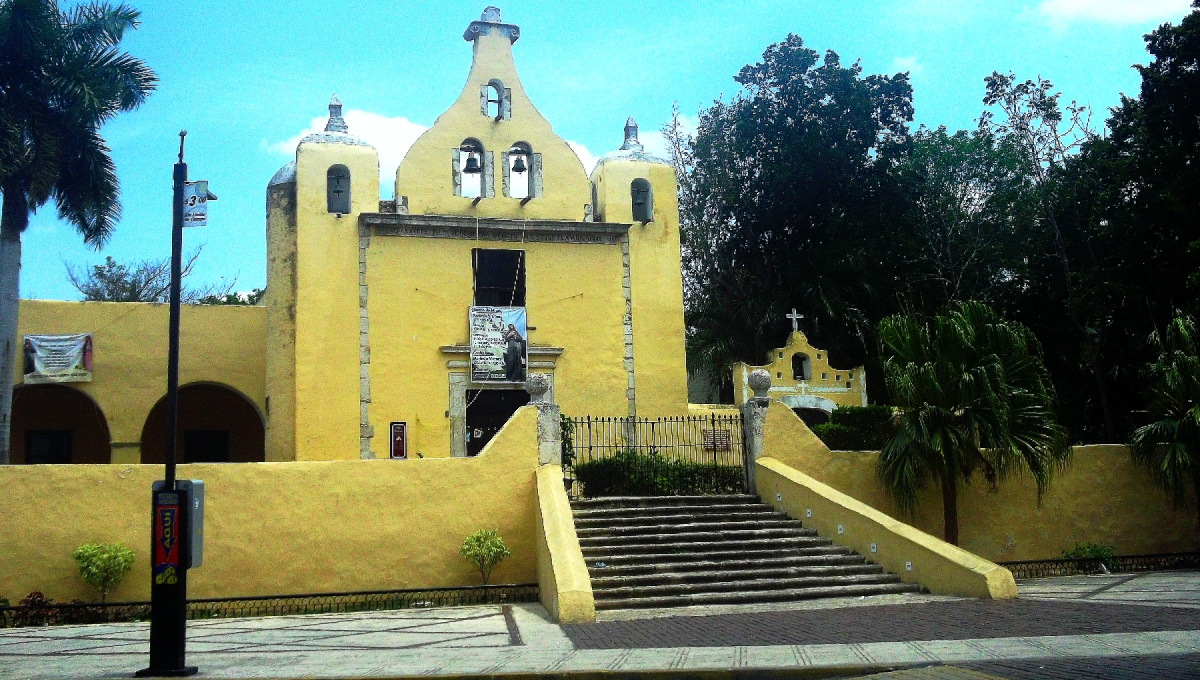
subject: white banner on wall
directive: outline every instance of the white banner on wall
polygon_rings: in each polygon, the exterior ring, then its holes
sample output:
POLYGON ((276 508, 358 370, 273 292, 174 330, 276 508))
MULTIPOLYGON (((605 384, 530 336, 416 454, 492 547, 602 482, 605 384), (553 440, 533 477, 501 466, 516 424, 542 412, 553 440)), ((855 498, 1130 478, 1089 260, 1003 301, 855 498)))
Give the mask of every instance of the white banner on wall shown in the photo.
POLYGON ((495 307, 471 306, 469 312, 471 346, 470 363, 470 381, 476 383, 493 382, 524 383, 527 369, 527 340, 526 311, 524 307, 495 307))
POLYGON ((92 338, 90 334, 73 334, 69 335, 24 335, 24 384, 34 384, 76 382, 90 382, 92 378, 92 338))

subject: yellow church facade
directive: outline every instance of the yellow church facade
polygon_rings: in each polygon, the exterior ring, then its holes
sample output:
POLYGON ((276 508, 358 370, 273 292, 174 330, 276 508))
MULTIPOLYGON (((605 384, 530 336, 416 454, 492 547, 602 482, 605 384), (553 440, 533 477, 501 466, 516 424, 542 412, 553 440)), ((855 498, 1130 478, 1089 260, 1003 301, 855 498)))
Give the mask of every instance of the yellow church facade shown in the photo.
POLYGON ((749 383, 749 375, 756 369, 766 370, 771 377, 770 397, 782 402, 803 416, 807 422, 823 422, 833 410, 842 407, 867 406, 866 376, 863 365, 847 369, 834 368, 827 351, 813 347, 803 332, 795 327, 784 347, 776 348, 768 353, 766 365, 753 366, 740 362, 733 364, 733 379, 735 402, 741 406, 754 395, 749 383))
MULTIPOLYGON (((269 181, 266 192, 267 287, 260 307, 187 306, 184 311, 181 409, 184 462, 347 460, 351 459, 464 457, 475 454, 518 407, 530 400, 521 381, 474 382, 469 309, 483 305, 524 309, 524 371, 548 378, 548 397, 566 413, 650 417, 687 414, 682 290, 674 166, 643 152, 631 118, 620 149, 602 157, 589 177, 577 155, 539 113, 522 88, 511 50, 521 31, 490 8, 463 33, 473 50, 472 66, 460 96, 411 147, 393 177, 381 178, 377 151, 347 128, 335 96, 325 131, 302 139, 292 160, 269 181), (227 429, 223 455, 213 450, 189 456, 188 431, 213 432, 227 429), (380 183, 394 187, 393 200, 379 201, 380 183)), ((14 462, 68 462, 25 453, 27 435, 66 428, 48 415, 57 410, 75 425, 69 462, 157 462, 162 460, 161 434, 153 427, 165 386, 165 305, 150 304, 26 301, 22 301, 19 334, 91 333, 95 356, 92 380, 66 386, 22 385, 18 376, 13 438, 14 462), (66 399, 71 409, 53 407, 66 399)))

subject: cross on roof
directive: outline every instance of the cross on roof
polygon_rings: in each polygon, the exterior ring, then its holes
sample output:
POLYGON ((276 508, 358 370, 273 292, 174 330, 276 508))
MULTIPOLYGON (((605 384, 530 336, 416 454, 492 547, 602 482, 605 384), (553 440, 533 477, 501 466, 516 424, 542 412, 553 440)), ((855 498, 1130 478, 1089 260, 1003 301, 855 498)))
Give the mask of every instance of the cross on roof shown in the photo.
POLYGON ((793 332, 799 332, 798 321, 804 318, 804 315, 798 314, 796 308, 792 308, 791 313, 784 315, 788 318, 792 320, 793 332))

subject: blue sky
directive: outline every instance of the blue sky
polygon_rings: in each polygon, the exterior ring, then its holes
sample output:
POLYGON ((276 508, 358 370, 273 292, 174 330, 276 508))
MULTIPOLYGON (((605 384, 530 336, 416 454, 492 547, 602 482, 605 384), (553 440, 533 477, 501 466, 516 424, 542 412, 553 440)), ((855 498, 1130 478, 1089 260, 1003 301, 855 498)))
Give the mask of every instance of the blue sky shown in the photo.
MULTIPOLYGON (((130 0, 143 12, 142 25, 122 46, 146 61, 162 79, 158 90, 141 110, 123 115, 104 128, 121 180, 124 216, 113 238, 101 252, 85 247, 72 228, 57 221, 51 204, 34 217, 25 235, 21 290, 23 298, 78 299, 66 279, 64 261, 79 266, 101 262, 106 254, 125 262, 168 255, 172 167, 180 128, 188 129, 187 155, 192 179, 207 179, 220 200, 210 205, 209 227, 185 231, 185 248, 205 247, 193 274, 195 283, 236 278, 238 291, 265 285, 265 184, 290 157, 296 138, 323 118, 330 94, 336 92, 344 104, 351 130, 381 148, 384 194, 391 194, 389 175, 412 139, 450 105, 464 84, 472 53, 461 32, 481 11, 485 2, 210 1, 182 13, 178 2, 130 0)), ((525 90, 561 136, 573 143, 585 161, 619 146, 626 115, 640 122, 644 141, 668 119, 673 101, 690 116, 715 99, 738 91, 732 77, 744 64, 756 62, 766 46, 796 32, 812 49, 837 51, 845 63, 860 59, 866 73, 912 72, 917 124, 969 129, 980 112, 984 77, 994 70, 1014 70, 1019 77, 1046 76, 1070 99, 1093 106, 1100 121, 1123 93, 1136 96, 1140 79, 1130 65, 1147 62, 1142 35, 1164 21, 1177 22, 1188 12, 1189 0, 1049 0, 1007 1, 889 0, 629 2, 571 3, 523 0, 501 4, 504 20, 523 28, 514 52, 525 90)))

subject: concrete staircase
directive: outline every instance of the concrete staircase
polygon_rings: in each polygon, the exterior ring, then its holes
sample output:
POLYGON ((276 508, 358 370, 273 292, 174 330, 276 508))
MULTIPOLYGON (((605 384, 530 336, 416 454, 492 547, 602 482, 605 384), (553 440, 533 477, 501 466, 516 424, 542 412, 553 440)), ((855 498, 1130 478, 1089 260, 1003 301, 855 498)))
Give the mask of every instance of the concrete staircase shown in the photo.
POLYGON ((918 592, 919 585, 902 583, 899 577, 826 539, 751 495, 723 495, 715 496, 615 497, 571 502, 576 530, 591 580, 596 609, 774 602, 816 598, 918 592))

